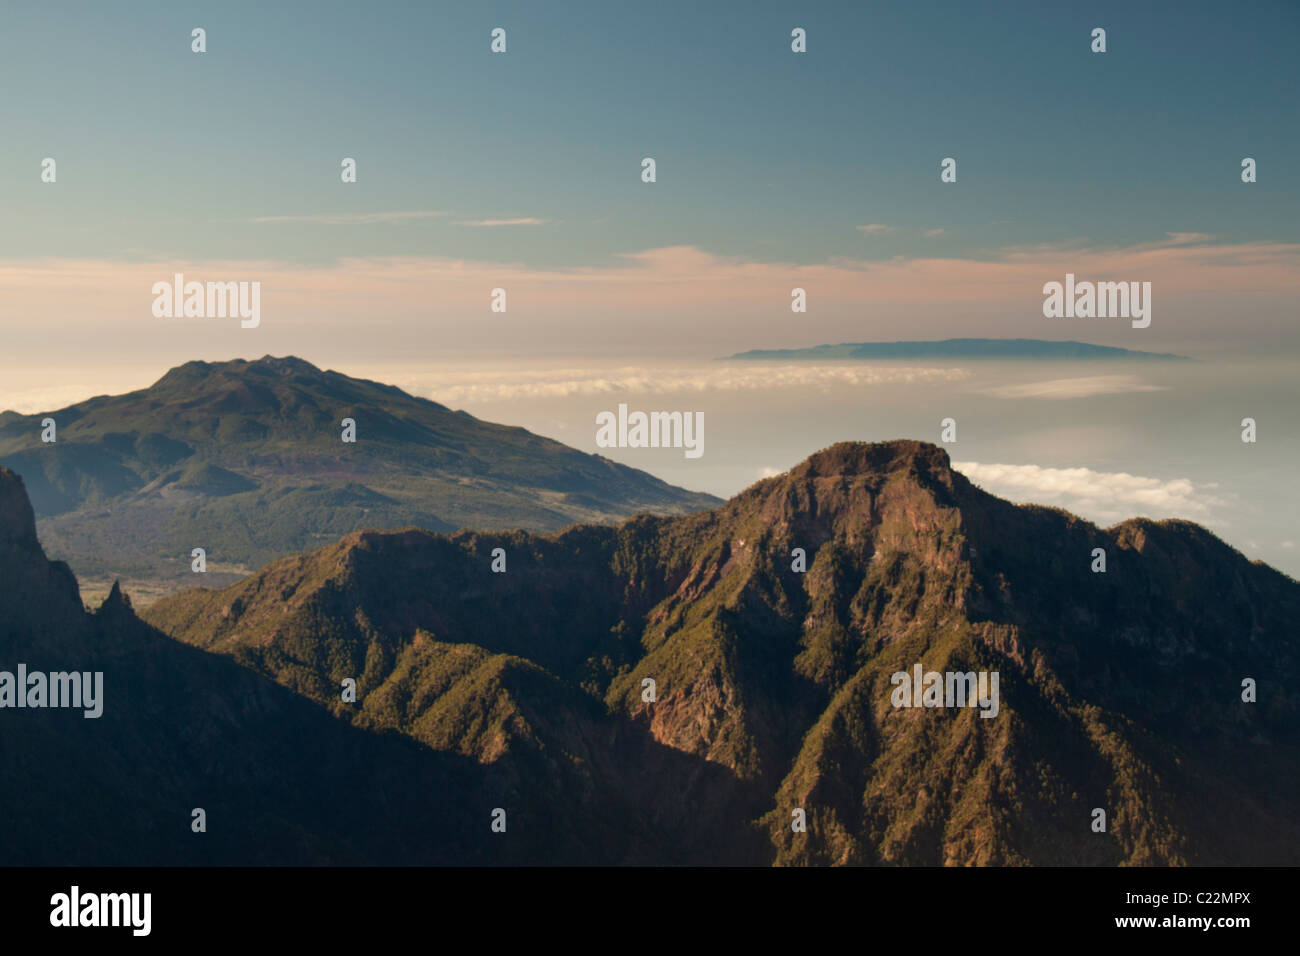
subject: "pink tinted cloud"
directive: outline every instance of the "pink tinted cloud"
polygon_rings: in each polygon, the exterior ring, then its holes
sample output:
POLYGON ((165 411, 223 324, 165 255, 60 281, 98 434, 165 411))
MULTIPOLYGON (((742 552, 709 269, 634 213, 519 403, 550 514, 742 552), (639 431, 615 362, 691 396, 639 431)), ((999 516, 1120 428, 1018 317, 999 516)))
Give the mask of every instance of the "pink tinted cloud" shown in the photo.
POLYGON ((264 322, 285 327, 351 330, 377 322, 390 333, 441 328, 460 344, 491 343, 510 333, 519 344, 599 338, 636 348, 641 336, 676 336, 685 342, 727 341, 744 347, 882 338, 925 338, 955 335, 1092 338, 1120 327, 1063 323, 1042 318, 1043 284, 1073 273, 1079 281, 1150 281, 1155 299, 1153 330, 1240 336, 1281 330, 1295 342, 1295 333, 1274 306, 1300 294, 1300 245, 1276 242, 1219 244, 1195 234, 1175 234, 1163 241, 1120 248, 1014 247, 983 260, 929 257, 873 261, 843 258, 808 265, 720 255, 685 245, 627 253, 600 267, 547 268, 444 257, 354 258, 315 267, 266 260, 147 262, 53 259, 0 261, 0 330, 41 321, 58 328, 159 327, 150 314, 151 285, 178 272, 195 281, 261 280, 264 322), (797 315, 790 311, 791 289, 805 288, 810 311, 797 315), (493 288, 507 289, 508 313, 489 312, 493 288), (907 335, 898 334, 898 322, 908 322, 907 335))

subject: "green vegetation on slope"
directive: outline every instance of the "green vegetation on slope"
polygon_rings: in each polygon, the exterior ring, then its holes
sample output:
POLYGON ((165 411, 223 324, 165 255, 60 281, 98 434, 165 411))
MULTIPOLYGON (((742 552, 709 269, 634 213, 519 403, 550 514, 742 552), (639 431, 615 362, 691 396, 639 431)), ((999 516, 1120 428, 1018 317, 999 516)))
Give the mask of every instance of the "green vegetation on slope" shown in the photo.
MULTIPOLYGON (((190 591, 150 608, 147 619, 179 640, 229 655, 366 727, 401 732, 440 752, 471 756, 522 786, 541 779, 582 798, 583 813, 618 812, 631 831, 675 834, 658 848, 673 861, 908 864, 1069 863, 1294 863, 1300 860, 1294 654, 1287 639, 1300 605, 1300 586, 1187 523, 1134 521, 1104 531, 1056 509, 1011 506, 974 488, 934 445, 892 442, 836 445, 708 512, 674 518, 642 516, 617 527, 576 527, 558 534, 393 532, 354 534, 315 552, 284 559, 221 591, 190 591), (1001 708, 991 720, 972 709, 894 709, 889 677, 918 663, 930 671, 998 671, 1001 708), (359 674, 360 704, 339 703, 340 681, 359 674), (1260 680, 1260 704, 1240 702, 1242 676, 1260 680), (1108 550, 1108 574, 1090 573, 1091 548, 1108 550), (1092 810, 1107 810, 1107 832, 1092 832, 1092 810), (808 833, 790 830, 796 807, 807 812, 808 833), (496 547, 508 555, 505 574, 490 571, 496 547), (806 551, 807 572, 791 570, 795 548, 806 551)), ((617 824, 604 845, 631 858, 645 848, 619 844, 617 824)))

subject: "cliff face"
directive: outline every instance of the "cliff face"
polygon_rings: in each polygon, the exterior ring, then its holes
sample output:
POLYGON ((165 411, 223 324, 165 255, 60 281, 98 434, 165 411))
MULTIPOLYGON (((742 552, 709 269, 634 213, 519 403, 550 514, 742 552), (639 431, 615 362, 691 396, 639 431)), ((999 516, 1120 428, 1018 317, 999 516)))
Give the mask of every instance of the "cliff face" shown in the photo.
POLYGON ((1295 663, 1291 625, 1300 609, 1300 586, 1186 522, 1131 521, 1105 531, 1056 509, 1013 506, 976 489, 930 444, 899 442, 836 445, 710 511, 681 517, 640 517, 617 527, 578 527, 547 537, 520 534, 356 533, 318 551, 281 560, 224 591, 191 591, 151 608, 148 619, 181 641, 229 656, 370 730, 396 729, 430 749, 471 759, 533 809, 533 826, 554 827, 563 802, 590 823, 603 859, 721 862, 940 864, 1032 863, 1294 863, 1300 861, 1295 663), (917 666, 936 672, 998 672, 997 716, 983 717, 979 708, 895 708, 891 676, 917 666), (358 679, 359 703, 343 705, 337 689, 347 676, 358 679), (1245 678, 1258 682, 1258 703, 1241 701, 1245 678), (1106 573, 1091 571, 1095 547, 1106 551, 1106 573), (490 570, 498 547, 507 556, 504 574, 490 570), (791 829, 796 808, 806 815, 806 832, 791 829), (1096 809, 1105 810, 1106 831, 1094 831, 1096 809))
POLYGON ((0 582, 0 636, 14 643, 22 636, 25 645, 33 634, 55 632, 75 634, 83 629, 82 609, 76 582, 69 568, 64 563, 47 561, 37 538, 34 514, 21 478, 9 469, 0 467, 0 582))
MULTIPOLYGON (((227 660, 174 642, 140 621, 117 587, 94 614, 83 610, 73 576, 65 565, 47 560, 36 539, 31 508, 19 477, 0 468, 0 682, 15 681, 21 664, 31 674, 78 673, 90 682, 99 674, 101 715, 87 718, 87 707, 0 707, 0 815, 6 829, 0 847, 0 865, 278 864, 451 862, 472 857, 491 862, 502 859, 500 842, 492 843, 485 823, 489 810, 481 769, 471 761, 347 726, 291 692, 227 660), (206 812, 207 833, 191 830, 196 807, 206 812)), ((27 693, 33 686, 0 690, 27 693)), ((40 693, 50 695, 51 677, 40 693)))

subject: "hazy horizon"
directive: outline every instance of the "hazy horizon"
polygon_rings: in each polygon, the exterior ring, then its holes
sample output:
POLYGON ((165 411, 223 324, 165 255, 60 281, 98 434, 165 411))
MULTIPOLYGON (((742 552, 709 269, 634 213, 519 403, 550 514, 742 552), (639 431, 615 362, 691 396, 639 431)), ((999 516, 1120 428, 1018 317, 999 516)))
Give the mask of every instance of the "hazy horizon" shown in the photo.
MULTIPOLYGON (((487 421, 517 426, 647 472, 673 484, 726 498, 838 441, 910 438, 942 444, 956 467, 984 489, 1008 500, 1060 506, 1106 528, 1130 517, 1183 518, 1203 525, 1248 556, 1300 578, 1298 514, 1292 489, 1300 426, 1293 419, 1260 416, 1255 406, 1283 407, 1300 397, 1292 362, 1285 358, 1249 362, 1165 363, 1120 360, 1039 362, 1018 360, 930 361, 746 362, 656 360, 637 355, 597 363, 584 356, 521 357, 411 365, 320 362, 298 355, 324 369, 390 384, 487 421), (620 402, 634 410, 703 411, 706 427, 702 457, 688 460, 680 449, 603 448, 596 444, 596 414, 616 410, 620 402), (1240 442, 1240 419, 1257 417, 1262 438, 1256 445, 1240 442), (941 419, 957 420, 957 441, 941 442, 941 419), (764 400, 763 416, 751 414, 754 400, 764 400)), ((56 409, 101 394, 115 394, 146 387, 162 376, 166 368, 135 368, 65 387, 65 401, 18 408, 25 414, 56 409)), ((12 394, 0 393, 0 406, 10 407, 12 394)))

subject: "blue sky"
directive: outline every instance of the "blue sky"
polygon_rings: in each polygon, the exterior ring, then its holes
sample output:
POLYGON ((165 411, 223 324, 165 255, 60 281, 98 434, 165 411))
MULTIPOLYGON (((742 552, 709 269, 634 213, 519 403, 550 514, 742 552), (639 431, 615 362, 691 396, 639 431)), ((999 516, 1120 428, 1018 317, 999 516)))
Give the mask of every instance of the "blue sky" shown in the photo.
POLYGON ((346 256, 438 255, 555 267, 601 265, 619 253, 686 244, 720 255, 799 263, 921 255, 978 258, 1009 246, 1050 243, 1122 246, 1158 240, 1169 232, 1206 233, 1221 241, 1296 241, 1300 5, 1291 2, 1225 3, 523 3, 131 3, 8 4, 2 16, 0 195, 6 210, 0 257, 255 258, 322 264, 346 256), (430 210, 447 215, 389 223, 249 222, 262 217, 364 214, 430 210), (43 188, 36 173, 45 155, 59 161, 58 189, 43 188), (545 219, 539 226, 473 227, 457 222, 517 218, 545 219), (1247 154, 1258 159, 1260 182, 1243 189, 1238 164, 1247 154), (958 158, 958 184, 939 184, 938 163, 945 156, 958 158), (642 156, 656 157, 659 182, 647 188, 638 177, 642 156), (1108 53, 1091 54, 1088 35, 1095 25, 1107 29, 1108 53), (359 183, 339 183, 341 157, 358 159, 359 183), (488 52, 490 29, 508 30, 508 53, 488 52), (808 54, 789 52, 793 26, 808 30, 808 54), (190 53, 189 31, 207 29, 208 53, 190 53))

